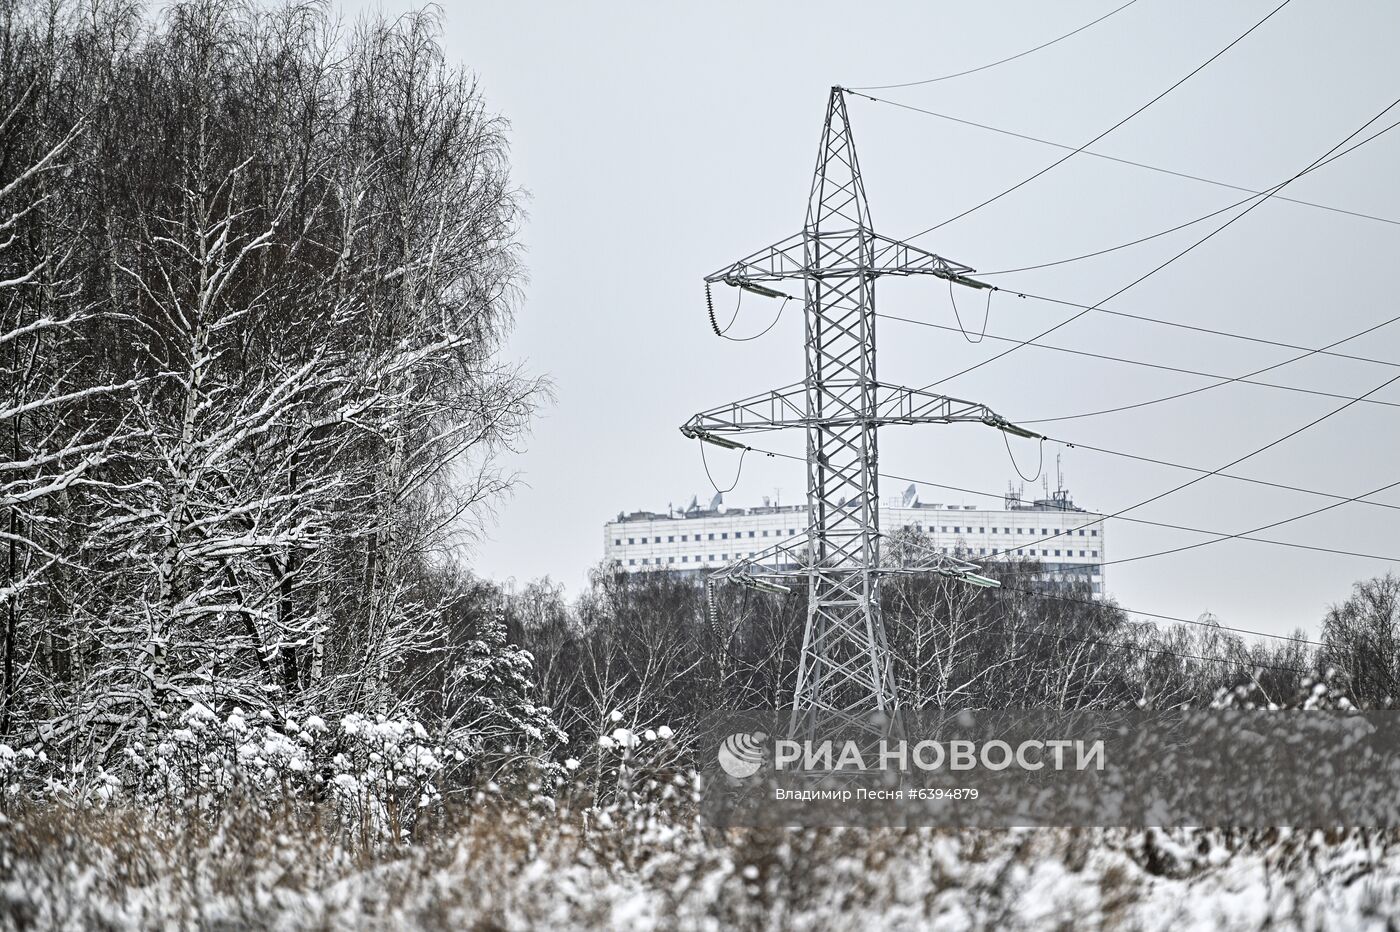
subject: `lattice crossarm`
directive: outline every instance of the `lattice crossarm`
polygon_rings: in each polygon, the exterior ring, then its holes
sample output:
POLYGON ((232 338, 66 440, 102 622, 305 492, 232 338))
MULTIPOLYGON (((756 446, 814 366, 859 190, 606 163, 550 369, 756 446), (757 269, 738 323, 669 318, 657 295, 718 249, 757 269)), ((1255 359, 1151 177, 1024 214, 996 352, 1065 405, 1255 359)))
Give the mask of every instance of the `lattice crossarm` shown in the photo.
POLYGON ((804 576, 813 568, 806 531, 762 550, 749 557, 741 557, 714 571, 709 578, 713 580, 733 579, 743 581, 741 577, 773 579, 796 576, 804 576))
POLYGON ((726 439, 731 434, 809 426, 819 424, 834 427, 857 425, 879 426, 900 424, 953 423, 979 422, 1017 436, 1035 438, 1042 436, 1014 424, 982 404, 901 386, 875 383, 873 407, 868 411, 854 403, 866 397, 858 381, 833 379, 823 383, 833 409, 818 419, 807 414, 807 390, 803 382, 751 396, 695 415, 679 428, 684 436, 731 448, 743 448, 745 444, 726 439), (839 407, 844 398, 852 401, 844 411, 839 407))
POLYGON ((722 283, 740 287, 757 283, 777 281, 805 277, 808 272, 802 232, 798 233, 755 252, 706 276, 705 281, 710 284, 722 283))
POLYGON ((805 387, 803 383, 795 383, 785 387, 761 393, 694 415, 681 426, 680 432, 688 438, 705 440, 721 446, 741 448, 743 444, 723 439, 726 434, 778 429, 793 426, 803 426, 806 422, 805 387))
POLYGON ((1016 425, 983 404, 950 397, 919 389, 880 383, 876 385, 874 423, 881 425, 902 424, 979 422, 1017 436, 1038 439, 1041 435, 1016 425))
POLYGON ((899 565, 880 568, 877 572, 882 575, 908 575, 932 573, 959 580, 981 588, 1000 588, 1000 581, 981 574, 979 565, 938 551, 920 538, 906 536, 892 537, 882 533, 881 537, 891 545, 885 549, 888 556, 901 558, 899 565))
POLYGON ((967 276, 976 271, 971 267, 927 251, 913 245, 872 232, 873 247, 870 273, 874 275, 933 275, 973 288, 984 289, 992 286, 967 276))

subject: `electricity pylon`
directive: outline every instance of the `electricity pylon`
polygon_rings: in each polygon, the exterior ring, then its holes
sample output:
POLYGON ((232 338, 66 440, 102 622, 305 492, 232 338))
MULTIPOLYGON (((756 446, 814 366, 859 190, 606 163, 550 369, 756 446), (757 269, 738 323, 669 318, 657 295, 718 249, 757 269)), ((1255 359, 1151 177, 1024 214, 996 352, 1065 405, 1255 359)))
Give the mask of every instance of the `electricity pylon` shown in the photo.
POLYGON ((831 92, 803 231, 706 276, 707 287, 720 282, 773 298, 788 295, 763 283, 802 280, 804 295, 804 381, 695 415, 680 428, 684 436, 730 448, 747 448, 729 435, 791 427, 806 430, 808 525, 803 534, 728 565, 710 576, 709 585, 724 578, 766 590, 789 591, 782 579, 806 577, 808 611, 793 701, 793 713, 820 713, 867 728, 872 713, 894 713, 897 693, 880 610, 879 583, 887 575, 933 571, 984 587, 1000 584, 976 573, 978 566, 928 550, 911 558, 907 547, 898 566, 883 561, 879 515, 877 430, 884 424, 979 422, 1020 436, 1040 437, 1014 425, 981 404, 878 382, 876 368, 874 282, 881 275, 932 275, 971 288, 989 287, 967 276, 973 269, 873 231, 842 88, 831 92))

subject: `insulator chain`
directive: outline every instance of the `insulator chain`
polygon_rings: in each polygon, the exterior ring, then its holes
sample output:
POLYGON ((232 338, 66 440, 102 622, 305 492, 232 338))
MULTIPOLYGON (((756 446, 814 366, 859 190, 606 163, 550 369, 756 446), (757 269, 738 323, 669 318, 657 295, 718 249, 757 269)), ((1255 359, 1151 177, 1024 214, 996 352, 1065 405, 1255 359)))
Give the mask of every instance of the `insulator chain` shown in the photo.
POLYGON ((717 638, 720 634, 717 601, 714 583, 711 578, 707 578, 704 585, 708 620, 711 630, 717 638))
POLYGON ((713 330, 717 336, 723 337, 723 333, 718 326, 715 314, 711 289, 711 285, 707 282, 705 286, 705 294, 708 317, 713 330))

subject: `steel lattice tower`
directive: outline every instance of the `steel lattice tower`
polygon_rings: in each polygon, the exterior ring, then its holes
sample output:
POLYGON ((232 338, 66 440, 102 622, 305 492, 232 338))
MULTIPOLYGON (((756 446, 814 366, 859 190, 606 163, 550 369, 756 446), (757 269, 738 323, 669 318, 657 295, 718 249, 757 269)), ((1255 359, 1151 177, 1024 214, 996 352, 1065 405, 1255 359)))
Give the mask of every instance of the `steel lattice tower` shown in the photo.
POLYGON ((773 298, 787 295, 762 283, 796 279, 803 281, 805 377, 802 382, 695 415, 681 429, 685 436, 731 448, 745 448, 729 434, 796 426, 806 430, 808 528, 799 536, 731 564, 711 575, 710 583, 726 578, 765 589, 787 591, 780 579, 806 577, 809 607, 793 701, 794 711, 825 713, 863 724, 873 712, 893 713, 897 697, 880 608, 879 589, 883 575, 932 571, 989 587, 998 583, 976 574, 974 565, 932 552, 912 555, 904 548, 899 566, 886 564, 879 518, 878 429, 881 425, 975 421, 1022 436, 1038 436, 1011 424, 982 405, 877 381, 874 282, 881 275, 934 275, 974 289, 988 287, 966 276, 974 270, 873 231, 842 87, 831 91, 803 230, 706 277, 707 287, 720 282, 773 298))

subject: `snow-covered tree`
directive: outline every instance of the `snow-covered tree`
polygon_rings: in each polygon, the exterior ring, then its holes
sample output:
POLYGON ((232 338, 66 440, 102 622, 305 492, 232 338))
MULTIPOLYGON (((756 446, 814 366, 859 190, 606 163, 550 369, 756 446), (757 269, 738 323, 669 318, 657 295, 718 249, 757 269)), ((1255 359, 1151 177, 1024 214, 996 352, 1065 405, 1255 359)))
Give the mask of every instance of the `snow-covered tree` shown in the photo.
POLYGON ((460 537, 471 532, 513 480, 496 462, 522 435, 547 385, 500 360, 520 274, 514 237, 520 213, 509 179, 503 123, 489 114, 475 86, 441 57, 435 14, 365 20, 348 31, 319 3, 260 8, 227 0, 186 0, 162 6, 154 23, 137 4, 36 5, 0 0, 0 488, 6 671, 0 727, 78 758, 104 757, 198 702, 223 714, 231 707, 386 713, 415 704, 410 656, 446 642, 452 609, 440 593, 460 537))

